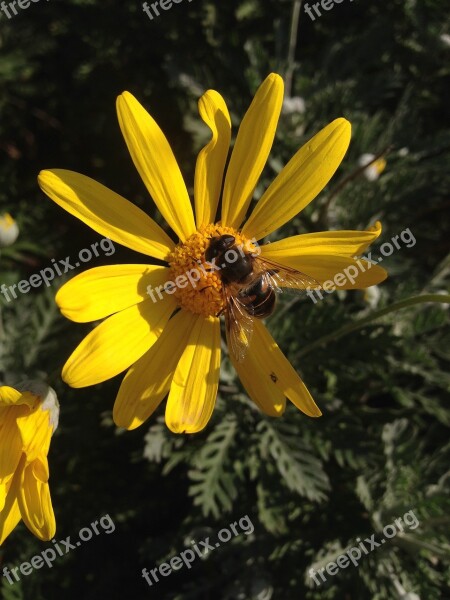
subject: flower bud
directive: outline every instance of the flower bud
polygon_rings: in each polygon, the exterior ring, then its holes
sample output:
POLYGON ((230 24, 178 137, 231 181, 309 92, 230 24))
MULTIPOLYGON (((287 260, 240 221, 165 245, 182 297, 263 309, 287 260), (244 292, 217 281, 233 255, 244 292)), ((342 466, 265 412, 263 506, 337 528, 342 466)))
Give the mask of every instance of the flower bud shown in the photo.
POLYGON ((13 244, 16 240, 19 234, 19 229, 16 221, 12 218, 10 214, 6 213, 1 215, 0 216, 0 248, 9 246, 13 244))

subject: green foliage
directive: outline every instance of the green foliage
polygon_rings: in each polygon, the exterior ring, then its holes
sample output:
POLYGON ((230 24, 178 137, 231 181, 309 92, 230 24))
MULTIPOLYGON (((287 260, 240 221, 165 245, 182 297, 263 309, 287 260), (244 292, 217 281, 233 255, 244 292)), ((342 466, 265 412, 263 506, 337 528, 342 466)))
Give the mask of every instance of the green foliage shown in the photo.
POLYGON ((230 468, 228 457, 230 448, 235 440, 238 425, 235 417, 228 417, 216 427, 206 439, 205 445, 200 449, 193 462, 194 467, 189 473, 189 478, 194 482, 190 487, 189 494, 194 497, 194 505, 201 506, 203 514, 207 516, 211 514, 218 518, 222 512, 230 511, 237 496, 237 488, 234 481, 233 472, 230 468))
MULTIPOLYGON (((302 9, 294 60, 288 60, 293 2, 286 0, 184 1, 150 22, 139 3, 108 0, 64 0, 36 3, 12 19, 0 18, 0 212, 9 211, 19 223, 20 237, 12 247, 0 249, 0 284, 11 285, 98 240, 99 236, 43 196, 35 181, 40 168, 62 167, 85 173, 125 196, 161 222, 127 154, 113 109, 116 96, 126 88, 140 99, 167 134, 192 193, 195 157, 210 135, 197 115, 197 98, 208 88, 218 89, 227 101, 236 130, 257 86, 270 71, 293 72, 291 95, 304 98, 306 111, 282 112, 272 153, 255 192, 256 201, 298 148, 331 119, 345 115, 353 124, 350 150, 328 188, 291 222, 280 229, 270 239, 329 229, 362 229, 381 219, 384 233, 371 250, 379 258, 381 245, 409 227, 417 242, 382 259, 391 277, 379 287, 380 297, 372 307, 362 292, 337 292, 316 303, 306 298, 281 297, 277 311, 266 324, 312 393, 324 416, 311 420, 290 405, 281 419, 266 418, 249 399, 225 356, 222 362, 219 396, 211 422, 202 433, 187 437, 173 435, 164 424, 164 402, 148 422, 133 432, 116 431, 110 413, 121 378, 84 390, 69 389, 60 379, 61 366, 91 325, 70 324, 59 313, 53 300, 62 278, 49 288, 33 290, 8 303, 0 294, 0 383, 12 384, 25 377, 45 378, 57 390, 61 405, 61 423, 50 450, 51 492, 57 518, 57 539, 64 539, 107 513, 113 518, 117 531, 99 536, 57 561, 52 569, 38 569, 12 586, 2 577, 0 593, 7 600, 63 598, 118 598, 287 600, 406 599, 415 592, 422 600, 449 598, 449 387, 450 335, 447 303, 419 303, 389 312, 390 306, 418 295, 447 293, 450 269, 448 218, 450 139, 448 89, 450 20, 443 0, 340 3, 312 22, 302 9), (207 556, 149 588, 140 574, 144 567, 152 569, 197 541, 212 537, 247 514, 255 532, 237 536, 207 556), (326 566, 359 539, 369 537, 413 509, 420 525, 405 531, 317 587, 307 572, 326 566), (368 181, 358 169, 360 155, 385 151, 387 166, 377 181, 368 181)), ((47 547, 20 525, 1 547, 2 566, 16 567, 47 547)), ((143 258, 118 246, 113 263, 140 263, 143 258)), ((108 262, 99 256, 88 267, 108 262)))
POLYGON ((298 431, 296 427, 284 423, 277 426, 268 421, 259 423, 256 433, 259 438, 261 459, 267 461, 273 460, 276 468, 288 488, 300 495, 314 501, 324 500, 325 492, 329 490, 329 483, 328 478, 322 467, 320 459, 312 454, 306 443, 298 439, 298 431))

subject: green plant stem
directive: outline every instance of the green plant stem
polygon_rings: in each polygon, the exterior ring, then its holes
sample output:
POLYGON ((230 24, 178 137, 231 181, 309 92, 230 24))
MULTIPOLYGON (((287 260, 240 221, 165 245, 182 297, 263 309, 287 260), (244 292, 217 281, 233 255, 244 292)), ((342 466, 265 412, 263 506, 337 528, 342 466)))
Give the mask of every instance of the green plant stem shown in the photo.
POLYGON ((349 323, 337 330, 331 333, 321 337, 303 348, 296 356, 300 357, 304 356, 316 348, 321 346, 326 343, 334 341, 352 332, 357 330, 374 321, 392 312, 418 304, 425 303, 450 303, 450 295, 446 294, 427 294, 416 296, 400 301, 389 306, 374 312, 366 317, 355 322, 349 323))
POLYGON ((293 75, 295 67, 295 51, 297 42, 297 38, 300 14, 302 3, 303 0, 294 0, 292 12, 291 27, 288 51, 286 72, 285 77, 285 97, 291 97, 293 75))

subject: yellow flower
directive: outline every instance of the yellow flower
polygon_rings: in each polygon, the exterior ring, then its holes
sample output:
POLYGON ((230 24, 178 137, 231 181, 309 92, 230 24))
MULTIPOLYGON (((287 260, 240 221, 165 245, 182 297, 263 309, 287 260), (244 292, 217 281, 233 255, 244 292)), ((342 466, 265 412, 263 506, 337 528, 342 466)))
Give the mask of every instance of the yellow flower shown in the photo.
POLYGON ((16 240, 19 234, 19 230, 18 226, 16 222, 9 213, 5 213, 0 216, 0 248, 9 246, 13 244, 16 240))
POLYGON ((55 536, 55 521, 48 484, 49 472, 47 457, 52 434, 58 423, 59 407, 55 392, 47 386, 38 382, 29 382, 20 386, 23 391, 6 386, 0 386, 0 545, 22 519, 30 531, 41 540, 49 540, 55 536))
MULTIPOLYGON (((225 168, 231 140, 231 120, 224 100, 216 91, 208 90, 199 101, 200 116, 212 131, 212 138, 197 157, 194 186, 194 213, 184 180, 168 142, 158 125, 133 96, 126 91, 117 99, 118 120, 134 164, 164 219, 180 239, 177 245, 151 218, 127 200, 86 176, 64 170, 41 171, 39 185, 50 198, 99 233, 134 250, 167 262, 167 267, 147 264, 117 265, 94 268, 75 277, 58 292, 56 300, 63 314, 73 321, 86 322, 106 318, 77 347, 64 366, 63 379, 74 388, 98 384, 128 369, 114 406, 115 424, 130 429, 138 427, 152 414, 167 394, 166 424, 175 433, 195 433, 204 428, 213 412, 218 387, 221 352, 219 311, 224 307, 222 280, 215 272, 203 272, 196 286, 178 287, 153 300, 147 292, 172 281, 201 262, 212 235, 233 234, 238 242, 251 249, 251 239, 260 240, 293 218, 324 188, 340 164, 350 141, 350 125, 344 118, 334 120, 300 149, 264 193, 246 222, 245 218, 256 186, 271 149, 283 100, 283 80, 273 73, 260 86, 242 122, 226 172, 225 168), (222 207, 220 223, 215 220, 220 199, 222 207)), ((320 411, 303 383, 260 320, 255 320, 253 335, 245 360, 233 363, 250 397, 267 415, 281 416, 287 399, 309 416, 320 416, 320 411)), ((299 235, 261 247, 262 257, 301 271, 321 283, 355 263, 354 256, 361 253, 380 233, 380 224, 366 231, 339 231, 299 235)), ((344 289, 363 288, 381 282, 387 273, 374 265, 359 276, 356 283, 345 282, 344 289)))
POLYGON ((366 179, 370 181, 374 181, 378 179, 385 169, 387 164, 386 160, 382 157, 375 160, 375 155, 369 153, 365 153, 359 157, 358 163, 361 167, 367 165, 363 172, 366 179))

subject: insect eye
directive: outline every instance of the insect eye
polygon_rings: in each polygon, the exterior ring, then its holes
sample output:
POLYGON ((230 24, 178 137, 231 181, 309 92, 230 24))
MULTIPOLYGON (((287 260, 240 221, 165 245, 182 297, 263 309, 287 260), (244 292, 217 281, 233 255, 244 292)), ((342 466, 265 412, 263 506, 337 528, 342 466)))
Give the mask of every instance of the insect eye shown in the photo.
POLYGON ((222 248, 221 247, 221 243, 220 238, 216 237, 212 237, 211 239, 210 237, 210 244, 205 253, 205 257, 207 261, 211 261, 218 256, 222 248))
POLYGON ((206 250, 205 255, 205 259, 209 262, 210 262, 215 258, 217 257, 217 252, 216 248, 212 247, 210 247, 206 250))
POLYGON ((231 235, 222 235, 220 239, 220 243, 221 249, 227 249, 231 247, 235 242, 235 237, 231 235))

